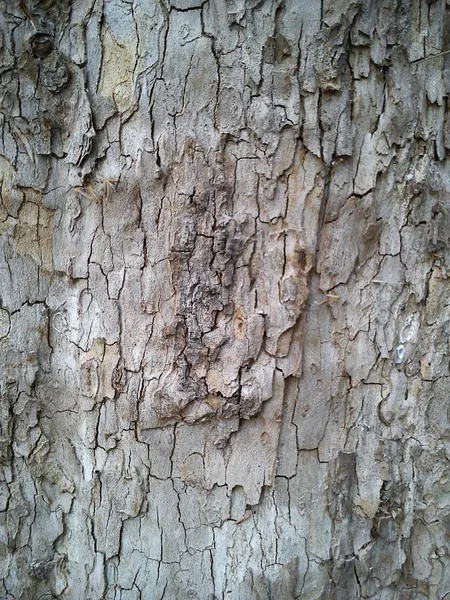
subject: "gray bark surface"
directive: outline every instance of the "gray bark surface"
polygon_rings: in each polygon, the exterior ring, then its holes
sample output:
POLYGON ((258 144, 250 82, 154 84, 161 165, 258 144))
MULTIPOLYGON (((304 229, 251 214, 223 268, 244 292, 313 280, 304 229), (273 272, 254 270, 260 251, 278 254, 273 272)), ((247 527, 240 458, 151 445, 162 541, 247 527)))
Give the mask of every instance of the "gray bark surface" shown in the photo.
POLYGON ((135 600, 345 600, 350 599, 417 600, 450 598, 450 413, 449 409, 450 135, 450 4, 444 0, 316 1, 282 0, 0 0, 0 468, 0 599, 135 600))

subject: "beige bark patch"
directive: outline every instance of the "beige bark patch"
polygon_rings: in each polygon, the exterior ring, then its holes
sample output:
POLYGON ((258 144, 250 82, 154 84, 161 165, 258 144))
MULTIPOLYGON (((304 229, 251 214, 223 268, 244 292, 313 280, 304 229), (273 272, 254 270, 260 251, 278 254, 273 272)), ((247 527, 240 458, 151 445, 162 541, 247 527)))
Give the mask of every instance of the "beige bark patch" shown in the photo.
POLYGON ((53 270, 53 211, 40 204, 36 203, 33 197, 33 201, 26 201, 19 210, 18 217, 18 221, 14 229, 13 240, 13 246, 20 256, 29 256, 41 267, 47 271, 53 270))
POLYGON ((241 340, 245 338, 246 328, 246 320, 244 312, 241 308, 237 308, 234 313, 233 318, 233 334, 236 339, 241 340))
POLYGON ((106 25, 103 30, 102 41, 103 56, 101 77, 98 92, 103 96, 113 98, 119 111, 124 112, 130 105, 132 100, 133 88, 133 73, 135 61, 135 40, 130 39, 130 43, 125 46, 120 45, 114 38, 109 28, 106 25))

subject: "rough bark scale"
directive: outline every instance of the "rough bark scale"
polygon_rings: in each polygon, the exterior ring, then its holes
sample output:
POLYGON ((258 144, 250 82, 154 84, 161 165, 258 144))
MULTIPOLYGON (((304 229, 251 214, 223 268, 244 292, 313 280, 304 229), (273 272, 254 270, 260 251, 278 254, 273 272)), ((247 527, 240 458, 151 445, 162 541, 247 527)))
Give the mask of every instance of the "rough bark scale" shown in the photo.
POLYGON ((449 51, 449 7, 445 0, 322 1, 226 0, 63 0, 1 1, 1 247, 0 598, 136 599, 441 599, 450 594, 449 365, 450 174, 449 51))

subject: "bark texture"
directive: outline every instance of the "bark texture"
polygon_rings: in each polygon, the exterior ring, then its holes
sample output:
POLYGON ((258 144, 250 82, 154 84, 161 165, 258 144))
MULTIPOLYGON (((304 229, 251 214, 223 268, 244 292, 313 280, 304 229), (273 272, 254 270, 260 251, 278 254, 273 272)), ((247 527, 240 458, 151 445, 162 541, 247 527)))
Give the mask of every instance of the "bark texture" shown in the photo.
POLYGON ((449 37, 450 5, 444 0, 170 0, 0 0, 1 103, 0 306, 0 599, 55 598, 71 600, 298 599, 441 600, 450 596, 449 361, 450 184, 449 37))

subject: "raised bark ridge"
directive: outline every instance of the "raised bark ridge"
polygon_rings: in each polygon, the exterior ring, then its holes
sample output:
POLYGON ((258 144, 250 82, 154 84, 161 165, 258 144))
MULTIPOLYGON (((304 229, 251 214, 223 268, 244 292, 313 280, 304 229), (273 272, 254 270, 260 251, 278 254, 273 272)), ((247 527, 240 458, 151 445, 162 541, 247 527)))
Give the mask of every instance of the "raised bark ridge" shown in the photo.
POLYGON ((74 599, 232 598, 247 599, 444 598, 450 587, 450 561, 445 528, 448 510, 448 275, 450 260, 448 61, 448 7, 445 1, 336 2, 184 0, 149 2, 0 0, 1 58, 0 351, 0 597, 8 599, 51 597, 74 599))

